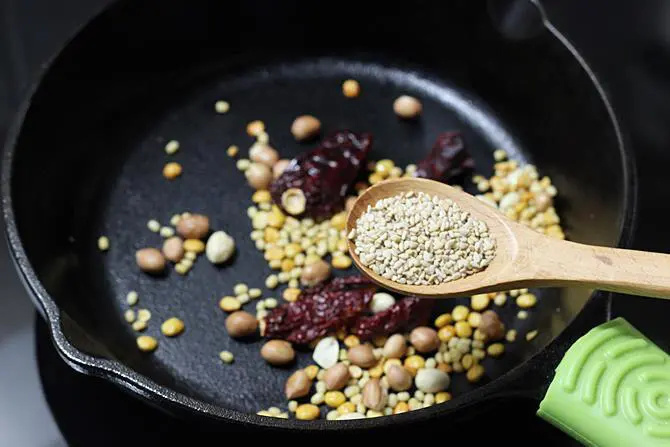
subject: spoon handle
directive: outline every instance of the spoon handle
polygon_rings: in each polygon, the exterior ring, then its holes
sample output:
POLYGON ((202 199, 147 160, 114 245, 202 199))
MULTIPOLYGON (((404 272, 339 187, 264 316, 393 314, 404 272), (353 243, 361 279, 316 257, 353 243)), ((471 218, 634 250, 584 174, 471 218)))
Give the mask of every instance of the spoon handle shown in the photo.
POLYGON ((539 244, 536 250, 531 247, 528 260, 534 272, 534 279, 546 285, 551 284, 557 286, 576 286, 651 297, 670 299, 670 255, 666 254, 579 244, 573 242, 556 240, 549 242, 545 240, 545 244, 539 244))

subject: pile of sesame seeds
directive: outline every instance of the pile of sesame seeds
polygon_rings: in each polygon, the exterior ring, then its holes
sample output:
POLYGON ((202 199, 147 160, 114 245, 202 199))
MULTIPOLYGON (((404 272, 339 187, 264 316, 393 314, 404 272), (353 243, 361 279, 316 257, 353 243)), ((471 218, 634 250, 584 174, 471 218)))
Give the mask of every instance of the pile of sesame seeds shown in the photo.
POLYGON ((432 196, 422 192, 415 193, 410 191, 378 201, 361 215, 349 236, 355 243, 355 251, 364 265, 383 277, 402 284, 419 285, 435 285, 463 278, 484 269, 494 257, 495 241, 490 237, 486 224, 464 211, 453 201, 432 196))

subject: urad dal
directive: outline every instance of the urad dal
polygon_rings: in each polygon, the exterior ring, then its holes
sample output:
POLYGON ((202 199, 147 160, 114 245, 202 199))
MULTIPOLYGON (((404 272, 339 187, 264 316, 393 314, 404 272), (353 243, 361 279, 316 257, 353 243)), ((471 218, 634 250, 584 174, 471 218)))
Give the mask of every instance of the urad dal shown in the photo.
POLYGON ((359 257, 362 264, 383 277, 402 284, 417 285, 436 285, 463 278, 486 268, 495 256, 495 243, 485 223, 478 220, 449 199, 441 199, 422 192, 415 193, 410 191, 380 200, 366 210, 359 218, 349 235, 355 245, 355 252, 359 257))

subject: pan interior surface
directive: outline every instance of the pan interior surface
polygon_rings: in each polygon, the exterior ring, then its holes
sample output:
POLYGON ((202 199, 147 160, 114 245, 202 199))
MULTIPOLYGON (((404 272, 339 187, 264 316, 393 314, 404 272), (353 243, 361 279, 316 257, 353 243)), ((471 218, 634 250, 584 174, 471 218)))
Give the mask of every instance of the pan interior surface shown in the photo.
MULTIPOLYGON (((297 115, 310 114, 322 120, 322 136, 339 129, 373 133, 372 161, 388 157, 402 167, 424 157, 441 131, 460 130, 475 161, 477 174, 492 175, 493 150, 505 149, 514 160, 536 164, 541 175, 549 175, 559 191, 558 211, 570 240, 612 246, 618 242, 624 207, 623 163, 606 111, 591 82, 569 52, 548 35, 531 44, 498 41, 487 27, 470 45, 473 55, 457 52, 455 60, 440 62, 429 56, 417 63, 404 46, 391 58, 373 50, 353 57, 297 57, 290 50, 277 62, 259 63, 263 58, 231 58, 230 64, 203 51, 207 63, 157 76, 152 70, 142 71, 142 51, 130 43, 136 30, 130 27, 118 71, 108 71, 113 62, 96 60, 91 44, 75 45, 58 60, 36 93, 21 130, 12 165, 12 204, 25 252, 38 279, 60 308, 93 340, 96 352, 116 359, 162 385, 221 407, 248 412, 284 404, 284 382, 295 368, 313 363, 307 351, 299 353, 297 364, 285 369, 268 366, 259 355, 261 340, 234 341, 225 333, 225 316, 216 303, 239 282, 263 289, 263 296, 280 298, 282 289, 266 290, 264 280, 272 272, 250 238, 251 224, 246 214, 252 191, 225 148, 237 144, 242 159, 253 141, 244 130, 249 121, 263 120, 271 143, 285 159, 316 146, 317 142, 297 143, 288 130, 297 115), (217 268, 201 256, 186 277, 169 270, 165 277, 153 278, 138 271, 134 251, 147 246, 160 247, 163 238, 147 229, 150 218, 167 225, 172 215, 188 211, 209 216, 212 230, 224 230, 236 240, 236 254, 232 264, 217 268), (139 292, 138 308, 150 309, 152 315, 145 333, 159 339, 159 348, 152 354, 141 353, 136 346, 137 334, 124 319, 128 291, 139 292), (422 118, 413 122, 400 121, 392 112, 393 99, 407 93, 423 101, 422 118), (183 319, 186 329, 181 336, 168 339, 160 334, 160 323, 171 316, 183 319), (341 84, 346 78, 359 80, 361 96, 351 100, 342 95, 341 84), (174 161, 183 165, 183 175, 169 182, 161 175, 165 163, 174 161), (101 234, 110 237, 110 250, 101 254, 95 243, 101 234), (214 102, 226 99, 232 107, 227 114, 215 114, 214 102), (169 156, 163 150, 169 140, 179 140, 181 150, 169 156), (226 366, 217 357, 222 350, 234 352, 235 362, 226 366), (70 100, 67 116, 56 113, 64 100, 70 100), (132 62, 140 64, 132 75, 122 69, 132 62), (73 61, 88 60, 90 64, 72 68, 73 61)), ((508 328, 518 330, 519 341, 508 344, 503 358, 483 360, 489 382, 532 356, 567 325, 590 296, 589 290, 537 289, 538 303, 524 320, 516 318, 518 309, 511 298, 505 306, 495 308, 508 328), (522 336, 537 328, 538 338, 528 343, 522 336)), ((457 397, 472 388, 461 374, 455 374, 450 391, 457 397)), ((436 314, 470 300, 462 299, 437 302, 436 314)), ((147 38, 147 47, 170 53, 162 45, 147 38)), ((470 181, 465 182, 466 191, 476 192, 470 181)), ((255 314, 255 301, 244 307, 255 314)), ((178 56, 188 46, 173 49, 178 56)), ((384 26, 376 32, 392 34, 384 26)), ((456 2, 465 12, 467 2, 456 2)))

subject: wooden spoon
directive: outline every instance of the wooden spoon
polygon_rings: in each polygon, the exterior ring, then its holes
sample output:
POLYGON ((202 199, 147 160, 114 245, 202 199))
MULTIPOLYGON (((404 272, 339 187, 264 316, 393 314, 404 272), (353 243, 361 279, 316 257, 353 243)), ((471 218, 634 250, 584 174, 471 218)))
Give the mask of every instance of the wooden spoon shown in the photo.
POLYGON ((359 217, 379 200, 410 191, 419 192, 452 200, 460 207, 488 225, 490 235, 495 239, 496 245, 495 257, 485 269, 467 277, 438 285, 405 285, 382 277, 363 265, 354 251, 355 245, 352 239, 348 241, 350 254, 357 267, 367 276, 382 287, 404 294, 425 297, 445 298, 531 287, 580 287, 662 298, 670 298, 670 255, 581 244, 549 237, 508 218, 495 208, 467 193, 440 182, 415 178, 404 178, 384 181, 372 186, 359 196, 348 215, 347 224, 347 234, 354 228, 359 217))

